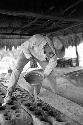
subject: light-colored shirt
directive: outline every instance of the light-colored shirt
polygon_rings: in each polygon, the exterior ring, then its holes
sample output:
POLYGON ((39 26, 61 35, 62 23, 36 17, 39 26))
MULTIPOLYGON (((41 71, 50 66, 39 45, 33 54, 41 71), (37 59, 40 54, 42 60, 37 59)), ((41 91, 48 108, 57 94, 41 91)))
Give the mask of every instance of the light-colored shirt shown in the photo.
POLYGON ((29 49, 29 41, 28 40, 24 42, 21 46, 21 52, 22 50, 24 54, 27 59, 30 59, 28 58, 32 57, 29 49))
POLYGON ((43 46, 47 43, 47 41, 44 36, 42 36, 38 34, 37 35, 33 35, 31 38, 24 42, 21 46, 21 51, 23 51, 23 54, 24 52, 26 58, 29 59, 31 56, 32 55, 36 58, 41 61, 45 61, 46 59, 46 54, 44 54, 44 50, 43 46))
MULTIPOLYGON (((32 56, 36 58, 38 60, 42 62, 42 61, 46 61, 46 54, 44 54, 44 46, 42 46, 48 42, 46 38, 45 40, 45 37, 38 35, 40 36, 36 35, 38 36, 35 35, 33 36, 28 40, 24 42, 21 46, 22 50, 25 55, 26 58, 28 59, 32 57, 32 56)), ((54 68, 56 67, 57 63, 57 56, 55 55, 51 58, 50 59, 46 67, 45 68, 44 73, 45 75, 49 75, 54 68)))

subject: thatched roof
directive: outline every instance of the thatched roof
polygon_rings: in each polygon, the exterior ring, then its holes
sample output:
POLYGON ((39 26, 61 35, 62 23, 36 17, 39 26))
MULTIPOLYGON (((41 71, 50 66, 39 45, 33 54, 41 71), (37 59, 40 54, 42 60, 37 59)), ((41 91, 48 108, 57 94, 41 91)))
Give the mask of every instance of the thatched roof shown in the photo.
POLYGON ((37 2, 34 2, 34 0, 30 0, 30 1, 23 0, 22 3, 16 0, 12 1, 6 1, 2 0, 4 1, 0 1, 0 42, 0 47, 2 47, 5 45, 10 48, 13 46, 15 46, 15 47, 19 45, 23 42, 24 42, 26 38, 22 38, 23 35, 27 36, 31 36, 34 34, 47 34, 51 37, 58 36, 59 40, 60 38, 65 47, 72 45, 72 46, 78 44, 82 41, 83 25, 83 1, 81 0, 74 0, 70 1, 66 0, 37 0, 37 2), (3 38, 1 37, 6 35, 10 37, 12 35, 14 35, 14 37, 12 36, 12 38, 7 38, 3 37, 3 38), (19 35, 19 38, 16 37, 19 35))
POLYGON ((16 46, 19 46, 24 42, 30 38, 30 36, 26 36, 12 35, 0 35, 0 48, 2 48, 6 46, 6 48, 9 48, 11 50, 13 46, 16 48, 18 47, 16 46))
MULTIPOLYGON (((50 33, 40 33, 46 35, 50 38, 52 39, 53 37, 57 37, 64 45, 66 49, 68 46, 72 46, 80 44, 81 41, 82 43, 83 37, 83 23, 79 23, 75 24, 73 26, 69 26, 69 28, 67 25, 67 28, 52 32, 51 30, 50 33)), ((13 35, 15 34, 11 35, 6 33, 5 34, 0 34, 0 48, 3 48, 5 46, 10 49, 13 47, 11 46, 15 46, 15 48, 20 45, 25 41, 31 37, 31 36, 19 34, 20 35, 13 35)), ((7 31, 9 32, 8 28, 7 31)), ((3 33, 3 31, 1 32, 3 33)))
POLYGON ((79 34, 72 34, 65 36, 57 36, 58 39, 61 40, 65 47, 66 48, 69 46, 74 46, 78 45, 82 42, 83 38, 82 37, 82 33, 77 33, 79 34))
MULTIPOLYGON (((14 46, 16 49, 18 45, 19 46, 24 42, 30 38, 32 36, 26 36, 12 35, 7 35, 3 36, 5 35, 0 35, 0 48, 3 48, 5 46, 10 49, 14 46)), ((53 37, 57 38, 62 42, 66 49, 68 46, 72 46, 79 45, 83 40, 83 34, 81 31, 80 33, 76 33, 65 35, 60 35, 62 34, 58 35, 60 34, 56 35, 52 34, 54 35, 51 34, 47 36, 52 39, 53 37)))
POLYGON ((49 33, 48 36, 52 38, 52 37, 56 37, 60 40, 61 40, 65 47, 67 48, 68 46, 72 46, 79 45, 83 40, 83 23, 79 23, 79 24, 71 26, 72 27, 68 27, 63 30, 60 30, 56 32, 49 33))

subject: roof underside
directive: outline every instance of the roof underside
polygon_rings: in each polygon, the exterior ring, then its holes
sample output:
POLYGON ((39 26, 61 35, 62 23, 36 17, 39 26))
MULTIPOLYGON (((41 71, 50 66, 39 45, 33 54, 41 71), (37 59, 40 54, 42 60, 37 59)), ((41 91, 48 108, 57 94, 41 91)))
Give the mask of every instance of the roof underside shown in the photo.
POLYGON ((69 40, 63 40, 64 45, 67 46, 77 44, 81 41, 74 42, 77 40, 73 40, 71 41, 73 42, 69 42, 72 35, 75 36, 72 38, 76 38, 78 36, 80 36, 80 39, 82 39, 83 27, 83 18, 82 14, 83 10, 82 8, 83 2, 80 0, 73 0, 69 2, 67 1, 69 0, 54 0, 56 1, 51 0, 48 4, 47 0, 46 1, 42 0, 35 2, 33 0, 29 0, 32 2, 26 2, 26 0, 24 0, 24 4, 23 2, 19 4, 19 2, 17 3, 16 1, 10 2, 12 1, 4 2, 6 1, 1 2, 0 0, 1 11, 0 9, 0 36, 11 35, 18 36, 31 36, 34 34, 40 33, 41 34, 48 34, 48 36, 62 36, 68 38, 69 40), (80 34, 78 35, 76 36, 76 34, 80 34), (1 5, 2 3, 2 7, 1 5))

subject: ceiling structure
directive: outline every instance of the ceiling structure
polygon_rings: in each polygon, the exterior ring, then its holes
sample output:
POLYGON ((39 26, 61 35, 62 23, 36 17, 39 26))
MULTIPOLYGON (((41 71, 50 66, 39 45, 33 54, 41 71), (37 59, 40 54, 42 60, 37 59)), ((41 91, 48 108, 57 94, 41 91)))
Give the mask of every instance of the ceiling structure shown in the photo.
POLYGON ((82 33, 83 31, 83 1, 81 0, 29 0, 31 1, 25 0, 21 1, 11 0, 0 0, 0 35, 14 35, 27 36, 31 36, 34 34, 40 33, 43 34, 47 34, 62 35, 66 36, 75 33, 82 33))
POLYGON ((81 0, 49 0, 49 3, 48 0, 32 0, 28 1, 24 0, 21 2, 22 1, 8 0, 10 1, 6 0, 7 1, 2 0, 4 1, 0 1, 0 34, 4 34, 21 35, 32 35, 36 33, 43 33, 56 32, 65 29, 66 27, 68 32, 68 28, 72 27, 70 26, 77 27, 81 27, 81 31, 83 28, 82 24, 83 22, 83 14, 82 16, 83 7, 82 9, 83 1, 81 0))

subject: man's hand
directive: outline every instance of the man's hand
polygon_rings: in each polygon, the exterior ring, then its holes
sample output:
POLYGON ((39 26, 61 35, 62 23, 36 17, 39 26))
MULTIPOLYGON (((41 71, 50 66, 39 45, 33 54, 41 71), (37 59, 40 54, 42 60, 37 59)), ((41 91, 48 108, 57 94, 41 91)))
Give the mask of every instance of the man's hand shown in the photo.
POLYGON ((4 97, 4 101, 2 105, 3 106, 4 106, 11 101, 11 96, 10 95, 6 95, 5 99, 4 97))
POLYGON ((48 75, 46 74, 44 74, 44 79, 48 77, 48 75))

